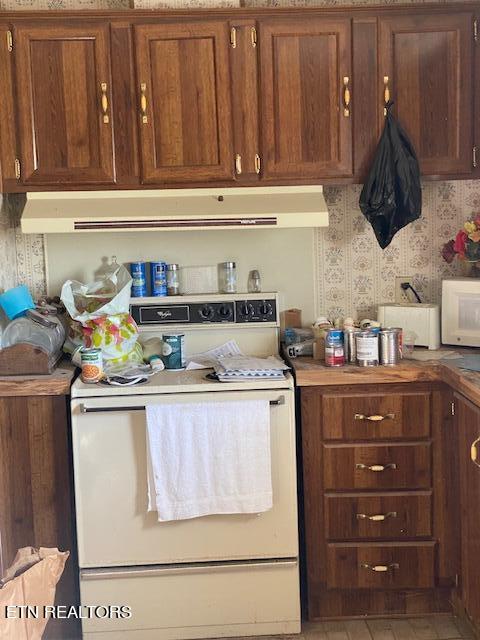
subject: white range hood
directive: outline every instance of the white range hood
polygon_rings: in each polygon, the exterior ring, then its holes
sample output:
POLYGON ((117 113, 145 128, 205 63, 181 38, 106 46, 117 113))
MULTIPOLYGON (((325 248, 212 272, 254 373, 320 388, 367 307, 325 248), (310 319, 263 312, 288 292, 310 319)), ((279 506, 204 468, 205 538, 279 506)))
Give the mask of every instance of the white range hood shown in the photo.
POLYGON ((321 186, 290 186, 284 187, 261 187, 153 190, 69 192, 48 192, 28 193, 20 227, 24 233, 58 233, 112 231, 190 230, 319 227, 328 226, 328 211, 321 186))

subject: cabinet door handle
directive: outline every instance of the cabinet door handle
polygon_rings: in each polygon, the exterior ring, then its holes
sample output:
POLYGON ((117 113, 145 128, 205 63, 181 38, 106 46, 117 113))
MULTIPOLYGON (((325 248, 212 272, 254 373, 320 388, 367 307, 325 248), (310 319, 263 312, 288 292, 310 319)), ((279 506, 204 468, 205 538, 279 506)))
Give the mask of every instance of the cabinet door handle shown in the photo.
POLYGON ((103 116, 103 123, 108 124, 109 120, 108 110, 109 106, 107 92, 107 83, 102 81, 100 85, 101 91, 101 105, 103 116))
POLYGON ((397 469, 396 463, 389 463, 385 465, 376 464, 374 465, 367 465, 360 463, 356 463, 356 470, 366 470, 374 472, 382 472, 390 469, 393 470, 397 469))
POLYGON ((381 415, 377 415, 377 414, 366 416, 368 415, 360 414, 355 414, 353 419, 361 421, 365 420, 373 422, 377 422, 385 420, 391 420, 395 419, 395 414, 393 413, 387 413, 389 414, 381 415))
POLYGON ((372 565, 368 563, 361 563, 360 567, 367 570, 378 573, 383 573, 397 569, 399 569, 399 563, 391 563, 387 565, 372 565))
POLYGON ((478 454, 477 445, 480 441, 480 437, 476 438, 471 445, 470 453, 472 462, 478 466, 479 467, 480 467, 480 463, 478 459, 478 454))
POLYGON ((384 116, 388 115, 387 114, 387 105, 390 100, 391 97, 389 85, 389 76, 384 76, 383 78, 384 92, 384 116))
POLYGON ((361 513, 356 513, 356 518, 359 520, 367 520, 375 522, 381 522, 386 520, 390 518, 397 518, 397 512, 393 511, 383 514, 377 514, 369 515, 361 513))
POLYGON ((350 79, 348 76, 343 76, 343 92, 344 112, 344 116, 349 118, 350 114, 351 92, 349 85, 350 79))
POLYGON ((146 83, 140 83, 140 90, 141 93, 140 98, 140 107, 142 124, 148 123, 147 108, 146 85, 146 83))
POLYGON ((240 154, 236 154, 235 159, 235 170, 237 175, 241 175, 242 173, 242 158, 240 154))

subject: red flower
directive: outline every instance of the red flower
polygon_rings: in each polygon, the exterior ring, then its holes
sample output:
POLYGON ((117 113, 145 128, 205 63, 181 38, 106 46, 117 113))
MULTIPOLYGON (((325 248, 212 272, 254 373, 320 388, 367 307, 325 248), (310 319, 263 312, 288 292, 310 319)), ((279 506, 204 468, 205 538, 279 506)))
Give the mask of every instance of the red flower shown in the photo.
POLYGON ((442 249, 441 254, 445 261, 449 264, 454 260, 456 254, 454 250, 454 241, 453 239, 446 243, 445 243, 442 249))
POLYGON ((465 254, 465 248, 468 237, 467 233, 463 229, 457 233, 454 243, 453 248, 454 251, 462 256, 465 254))
POLYGON ((473 220, 474 223, 476 224, 477 228, 480 228, 480 213, 478 213, 473 220))

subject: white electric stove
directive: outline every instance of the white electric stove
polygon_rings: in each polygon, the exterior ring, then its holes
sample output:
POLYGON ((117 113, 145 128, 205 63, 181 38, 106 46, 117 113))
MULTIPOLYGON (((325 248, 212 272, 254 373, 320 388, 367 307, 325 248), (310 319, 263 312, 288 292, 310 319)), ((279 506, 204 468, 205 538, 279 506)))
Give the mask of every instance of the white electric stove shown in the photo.
MULTIPOLYGON (((207 370, 162 371, 137 387, 114 387, 101 384, 87 385, 77 379, 72 388, 72 424, 81 604, 111 604, 131 606, 131 618, 82 620, 84 638, 94 640, 159 640, 295 633, 300 632, 294 396, 292 377, 288 373, 284 380, 223 383, 206 379, 207 370), (147 512, 146 436, 145 405, 165 402, 179 404, 202 401, 237 401, 263 398, 270 401, 273 508, 265 513, 209 516, 187 520, 158 523, 156 512, 147 512)), ((262 356, 278 354, 279 323, 277 295, 264 293, 163 298, 132 299, 132 312, 143 334, 184 333, 187 355, 200 352, 235 338, 244 354, 262 356)))

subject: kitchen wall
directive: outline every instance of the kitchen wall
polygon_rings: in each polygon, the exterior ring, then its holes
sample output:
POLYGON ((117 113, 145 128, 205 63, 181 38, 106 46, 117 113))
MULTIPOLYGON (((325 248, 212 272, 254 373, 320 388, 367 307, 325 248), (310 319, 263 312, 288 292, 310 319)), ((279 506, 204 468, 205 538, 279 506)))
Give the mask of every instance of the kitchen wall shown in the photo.
MULTIPOLYGON (((257 233, 268 234, 269 257, 264 262, 264 282, 281 290, 288 288, 287 302, 295 300, 305 309, 305 320, 321 312, 330 316, 359 315, 373 315, 376 304, 393 299, 395 275, 413 276, 416 286, 425 301, 439 301, 441 278, 455 273, 458 267, 445 265, 439 253, 442 244, 453 236, 465 219, 480 210, 480 181, 448 182, 424 183, 424 206, 422 218, 399 233, 389 247, 383 252, 377 245, 371 230, 358 209, 359 186, 331 187, 325 189, 331 215, 329 228, 314 231, 313 250, 309 238, 300 241, 296 231, 285 233, 274 231, 257 233), (296 274, 298 286, 282 277, 287 272, 296 274), (313 262, 313 271, 306 271, 313 262)), ((43 236, 23 236, 18 227, 19 197, 4 198, 0 212, 0 289, 25 281, 37 296, 46 290, 47 275, 43 236)), ((0 0, 0 9, 125 8, 130 4, 128 0, 0 0)), ((58 238, 51 237, 47 249, 51 289, 56 289, 63 275, 78 268, 69 260, 62 265, 54 258, 56 249, 78 255, 79 240, 66 237, 58 238)), ((137 8, 218 6, 237 5, 239 0, 134 0, 137 8)), ((122 261, 135 257, 115 248, 123 245, 125 237, 120 241, 114 234, 98 236, 99 251, 95 253, 82 243, 92 265, 103 255, 117 254, 122 261)), ((348 4, 350 0, 244 0, 246 6, 296 6, 348 4)), ((248 234, 229 236, 232 247, 245 262, 251 248, 248 234)), ((207 251, 196 247, 196 263, 205 263, 220 257, 220 252, 212 250, 213 243, 207 251)), ((175 255, 182 256, 185 239, 179 237, 175 255)), ((357 4, 368 4, 372 0, 363 0, 357 4)), ((263 242, 263 235, 256 235, 257 240, 263 242)), ((160 254, 147 249, 152 256, 160 254)), ((169 235, 169 246, 173 238, 169 235)))

